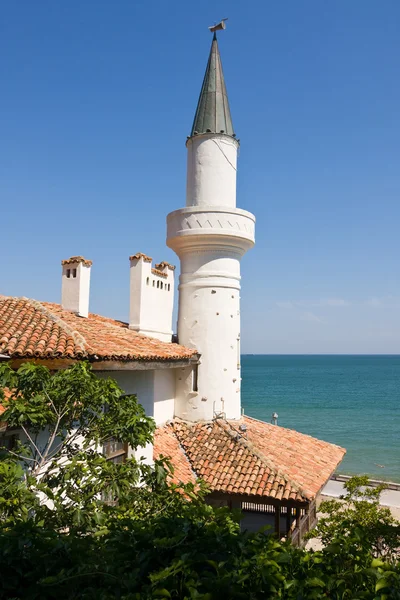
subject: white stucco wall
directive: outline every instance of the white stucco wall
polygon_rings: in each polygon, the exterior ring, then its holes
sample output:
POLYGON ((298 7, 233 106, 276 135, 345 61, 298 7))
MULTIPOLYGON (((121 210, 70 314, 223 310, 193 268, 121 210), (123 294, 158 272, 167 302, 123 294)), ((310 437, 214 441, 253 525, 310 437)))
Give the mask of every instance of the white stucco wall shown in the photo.
POLYGON ((176 376, 179 369, 164 369, 154 371, 154 412, 153 416, 157 425, 163 424, 174 418, 174 412, 176 389, 176 376))
POLYGON ((149 336, 165 341, 170 342, 172 334, 172 318, 174 299, 174 271, 167 267, 162 270, 166 277, 154 273, 152 263, 140 258, 130 260, 130 305, 129 328, 149 336))
POLYGON ((62 280, 61 303, 63 308, 77 314, 82 317, 87 317, 89 310, 90 280, 91 267, 80 263, 71 263, 62 266, 62 280), (76 268, 76 276, 73 275, 76 268), (70 277, 66 277, 69 271, 70 277))
POLYGON ((124 391, 127 394, 135 394, 143 407, 147 415, 153 417, 154 415, 154 370, 126 371, 117 371, 103 372, 99 373, 99 376, 104 377, 109 377, 116 380, 119 385, 124 391))
MULTIPOLYGON (((175 393, 176 385, 176 374, 179 369, 162 369, 158 370, 142 370, 102 372, 97 374, 102 377, 110 377, 116 380, 122 389, 128 394, 135 394, 138 400, 145 410, 146 414, 154 418, 156 425, 160 425, 173 418, 174 414, 175 393)), ((138 448, 135 454, 136 458, 140 458, 144 457, 146 462, 150 465, 153 461, 153 445, 148 443, 145 447, 138 448)))
POLYGON ((222 134, 203 134, 189 138, 187 142, 187 185, 186 206, 217 206, 236 207, 236 175, 238 142, 230 136, 222 134))
POLYGON ((180 369, 160 369, 158 370, 142 370, 102 372, 100 375, 104 377, 108 376, 116 380, 122 389, 128 394, 135 394, 143 407, 147 415, 153 417, 158 426, 173 418, 174 414, 174 405, 176 385, 176 374, 180 369))
POLYGON ((181 268, 178 328, 180 343, 198 349, 201 355, 200 364, 198 368, 198 390, 197 394, 190 388, 192 378, 189 371, 186 378, 181 376, 177 388, 176 415, 187 420, 211 420, 216 412, 224 412, 229 419, 240 419, 240 255, 231 251, 231 256, 219 256, 217 251, 210 251, 196 254, 192 253, 182 256, 181 268))
MULTIPOLYGON (((120 387, 128 394, 135 394, 143 407, 147 415, 153 417, 154 415, 154 370, 145 371, 121 371, 103 372, 95 373, 100 377, 109 377, 116 380, 120 387)), ((153 460, 153 445, 150 443, 144 447, 140 447, 134 452, 131 448, 127 456, 134 454, 137 459, 143 458, 147 464, 152 464, 153 460)))

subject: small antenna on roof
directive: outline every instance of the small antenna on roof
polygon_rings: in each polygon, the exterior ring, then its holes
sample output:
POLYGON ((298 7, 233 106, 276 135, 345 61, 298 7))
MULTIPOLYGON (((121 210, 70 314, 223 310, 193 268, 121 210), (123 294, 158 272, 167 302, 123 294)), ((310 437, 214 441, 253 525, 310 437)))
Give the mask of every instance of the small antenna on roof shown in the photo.
POLYGON ((214 33, 219 30, 223 30, 227 28, 226 27, 225 21, 229 19, 227 18, 225 18, 220 21, 220 22, 209 27, 210 32, 214 32, 214 33))

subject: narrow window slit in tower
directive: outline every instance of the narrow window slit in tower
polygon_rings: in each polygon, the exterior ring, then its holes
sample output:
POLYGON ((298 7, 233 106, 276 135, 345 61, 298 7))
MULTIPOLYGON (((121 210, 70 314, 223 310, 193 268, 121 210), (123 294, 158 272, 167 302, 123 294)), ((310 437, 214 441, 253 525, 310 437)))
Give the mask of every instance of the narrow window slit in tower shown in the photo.
POLYGON ((70 268, 69 270, 68 268, 66 272, 66 277, 69 278, 70 278, 71 272, 70 268))
POLYGON ((149 277, 147 277, 146 281, 146 285, 149 285, 149 277))
POLYGON ((198 366, 196 363, 193 367, 192 376, 192 391, 197 392, 198 390, 198 366))
POLYGON ((73 278, 76 278, 77 274, 77 269, 75 268, 72 270, 73 278))
POLYGON ((159 290, 160 285, 160 281, 157 281, 157 287, 159 290))
POLYGON ((160 285, 161 289, 163 289, 163 283, 161 280, 160 285))

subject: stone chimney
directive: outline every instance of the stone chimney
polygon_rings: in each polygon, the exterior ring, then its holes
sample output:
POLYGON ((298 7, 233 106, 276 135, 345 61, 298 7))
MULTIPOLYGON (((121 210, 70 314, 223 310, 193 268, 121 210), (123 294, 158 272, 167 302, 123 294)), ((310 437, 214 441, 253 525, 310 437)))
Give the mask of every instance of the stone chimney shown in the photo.
POLYGON ((63 309, 70 311, 81 317, 88 318, 89 308, 90 276, 92 261, 86 259, 81 256, 74 256, 61 262, 62 266, 62 290, 61 305, 63 309))

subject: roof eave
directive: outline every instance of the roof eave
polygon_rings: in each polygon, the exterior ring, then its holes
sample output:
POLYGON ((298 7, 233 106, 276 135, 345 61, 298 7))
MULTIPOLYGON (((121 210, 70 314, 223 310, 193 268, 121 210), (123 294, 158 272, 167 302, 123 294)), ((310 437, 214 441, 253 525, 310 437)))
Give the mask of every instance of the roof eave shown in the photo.
POLYGON ((8 357, 12 368, 17 368, 27 361, 46 366, 51 370, 65 369, 81 360, 88 360, 91 364, 93 371, 124 371, 147 370, 181 368, 187 367, 198 363, 199 359, 199 355, 195 354, 191 356, 175 359, 158 359, 154 358, 132 359, 126 360, 94 356, 84 357, 53 357, 15 356, 8 357))
POLYGON ((175 359, 145 359, 129 360, 107 359, 99 358, 90 362, 94 371, 122 371, 145 370, 171 369, 188 367, 194 364, 198 364, 199 359, 199 355, 197 354, 191 356, 175 359))

